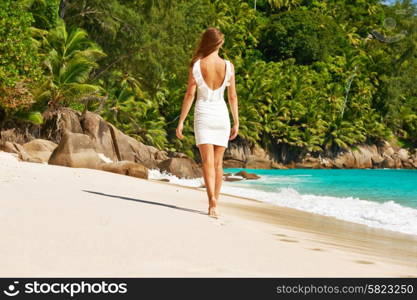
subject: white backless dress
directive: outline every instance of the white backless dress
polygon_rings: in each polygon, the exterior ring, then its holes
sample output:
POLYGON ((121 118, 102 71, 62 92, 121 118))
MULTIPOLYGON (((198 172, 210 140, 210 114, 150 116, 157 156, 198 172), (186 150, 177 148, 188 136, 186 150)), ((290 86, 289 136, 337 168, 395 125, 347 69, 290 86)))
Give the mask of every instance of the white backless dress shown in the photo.
POLYGON ((222 84, 219 88, 214 90, 208 87, 203 78, 200 65, 200 58, 194 63, 192 73, 197 85, 197 97, 194 109, 194 130, 196 145, 203 144, 211 144, 223 146, 227 148, 230 135, 230 130, 231 128, 228 108, 224 98, 224 91, 226 87, 230 85, 231 71, 231 66, 230 61, 226 60, 226 73, 222 84))

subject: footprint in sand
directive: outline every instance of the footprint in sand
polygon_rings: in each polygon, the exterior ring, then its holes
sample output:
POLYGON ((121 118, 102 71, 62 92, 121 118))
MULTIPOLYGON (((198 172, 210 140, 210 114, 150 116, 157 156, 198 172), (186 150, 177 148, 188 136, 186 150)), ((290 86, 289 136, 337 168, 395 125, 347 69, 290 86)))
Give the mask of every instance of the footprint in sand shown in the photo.
POLYGON ((285 239, 280 239, 280 241, 288 242, 297 243, 299 242, 297 240, 285 239))
POLYGON ((374 262, 363 260, 357 260, 354 262, 361 264, 374 264, 374 262))
POLYGON ((211 218, 210 222, 213 223, 217 224, 218 225, 223 226, 228 225, 226 224, 230 222, 226 221, 223 221, 218 219, 212 218, 211 218))
POLYGON ((317 251, 326 251, 324 249, 318 248, 309 248, 310 250, 317 251))

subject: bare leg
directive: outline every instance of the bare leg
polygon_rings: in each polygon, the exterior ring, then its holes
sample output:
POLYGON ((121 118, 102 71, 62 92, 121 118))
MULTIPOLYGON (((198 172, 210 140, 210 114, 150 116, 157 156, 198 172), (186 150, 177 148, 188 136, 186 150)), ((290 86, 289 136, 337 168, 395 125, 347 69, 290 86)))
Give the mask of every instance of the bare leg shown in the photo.
POLYGON ((212 144, 199 144, 198 146, 202 160, 203 174, 204 179, 208 198, 209 202, 209 212, 211 207, 216 207, 217 203, 217 200, 215 196, 215 179, 214 156, 214 150, 212 144))
POLYGON ((223 179, 223 158, 226 147, 217 145, 214 145, 214 158, 215 178, 215 185, 214 194, 217 201, 219 200, 220 193, 223 179))

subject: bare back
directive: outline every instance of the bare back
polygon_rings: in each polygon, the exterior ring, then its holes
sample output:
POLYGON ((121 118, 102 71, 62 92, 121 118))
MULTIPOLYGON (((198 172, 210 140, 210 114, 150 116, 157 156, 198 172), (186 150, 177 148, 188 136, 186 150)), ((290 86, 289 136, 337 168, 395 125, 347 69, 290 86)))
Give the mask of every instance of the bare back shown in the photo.
POLYGON ((204 58, 200 60, 201 73, 204 81, 209 88, 213 90, 219 89, 223 84, 226 78, 226 63, 224 59, 216 57, 218 58, 204 58))

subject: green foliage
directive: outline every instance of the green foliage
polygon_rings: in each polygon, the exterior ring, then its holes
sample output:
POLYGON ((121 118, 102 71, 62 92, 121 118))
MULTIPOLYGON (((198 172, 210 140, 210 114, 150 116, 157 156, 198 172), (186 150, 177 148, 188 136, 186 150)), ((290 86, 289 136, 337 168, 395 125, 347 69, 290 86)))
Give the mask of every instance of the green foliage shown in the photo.
POLYGON ((341 50, 346 46, 346 42, 339 27, 331 18, 312 11, 300 11, 296 10, 270 16, 269 22, 266 27, 261 37, 260 49, 264 55, 267 61, 277 61, 294 57, 298 64, 310 64, 316 61, 322 61, 326 60, 328 56, 333 55, 342 54, 341 50))
POLYGON ((298 6, 303 1, 301 0, 267 0, 267 3, 274 9, 292 9, 298 6))
POLYGON ((49 30, 57 26, 58 18, 58 12, 59 8, 60 0, 24 0, 29 3, 27 5, 34 18, 34 22, 33 26, 39 29, 49 30))
POLYGON ((94 43, 88 39, 87 33, 83 30, 78 28, 74 28, 68 31, 64 22, 60 19, 57 26, 50 30, 45 41, 45 48, 48 52, 46 56, 45 64, 49 74, 49 78, 43 89, 40 93, 39 98, 48 99, 51 105, 66 104, 72 101, 88 96, 98 96, 102 89, 99 85, 90 83, 90 75, 94 68, 98 67, 97 60, 105 56, 104 52, 94 43))
POLYGON ((213 25, 219 28, 225 35, 224 53, 226 57, 232 59, 236 68, 239 69, 244 62, 244 59, 251 61, 261 57, 256 48, 259 41, 258 37, 262 26, 267 22, 267 19, 256 13, 247 3, 237 0, 226 1, 214 0, 213 4, 217 12, 216 18, 213 25))
POLYGON ((345 84, 351 74, 345 71, 347 63, 345 57, 333 57, 329 63, 317 63, 310 66, 297 65, 294 59, 278 62, 257 62, 248 72, 252 77, 246 81, 246 85, 239 89, 242 98, 249 99, 252 106, 257 108, 257 121, 262 125, 257 129, 258 134, 263 136, 265 146, 276 143, 284 143, 292 146, 303 147, 310 151, 321 152, 325 150, 337 148, 346 148, 358 143, 365 142, 368 137, 384 138, 388 132, 381 130, 381 124, 371 106, 372 102, 372 96, 375 91, 366 74, 360 74, 361 79, 354 81, 347 102, 345 98, 345 84))
POLYGON ((401 146, 417 147, 417 29, 416 6, 409 0, 398 1, 391 7, 378 0, 256 0, 243 0, 148 0, 144 1, 98 0, 64 1, 64 21, 58 18, 59 0, 3 0, 0 5, 0 115, 11 115, 37 124, 42 121, 39 113, 48 105, 66 105, 79 110, 86 109, 95 110, 126 133, 142 142, 162 149, 185 152, 192 157, 198 155, 193 133, 193 115, 191 110, 184 124, 184 140, 176 138, 175 131, 185 92, 189 61, 201 33, 209 26, 217 27, 225 34, 225 42, 219 54, 234 63, 239 104, 240 136, 251 143, 292 149, 295 153, 335 151, 362 143, 395 138, 401 146), (377 41, 371 33, 378 31, 383 38, 377 41), (43 62, 43 75, 39 62, 43 62))
POLYGON ((366 37, 373 28, 374 30, 376 25, 381 23, 384 19, 384 6, 380 3, 383 1, 377 0, 340 0, 318 1, 312 1, 304 0, 306 6, 311 7, 318 4, 316 2, 324 2, 321 7, 325 9, 320 10, 324 14, 331 16, 334 21, 345 28, 346 32, 357 32, 361 37, 366 37), (311 4, 307 3, 311 2, 311 4))
POLYGON ((30 27, 33 20, 32 15, 22 7, 20 1, 8 0, 2 0, 0 3, 0 88, 9 87, 13 87, 17 82, 26 79, 33 81, 39 80, 41 74, 39 64, 39 60, 36 47, 34 47, 31 36, 30 27))
POLYGON ((71 26, 79 26, 85 29, 91 38, 101 46, 108 57, 102 61, 102 68, 97 76, 106 79, 110 71, 117 69, 129 74, 137 79, 145 89, 149 91, 152 97, 156 97, 157 92, 169 85, 179 88, 186 81, 188 73, 188 63, 197 39, 201 31, 215 19, 215 11, 208 0, 176 1, 126 1, 112 0, 106 1, 96 0, 70 1, 67 6, 65 20, 71 26))
POLYGON ((30 114, 30 109, 34 102, 32 89, 38 82, 41 78, 42 72, 40 65, 36 46, 33 42, 30 27, 33 20, 32 16, 25 8, 22 2, 9 0, 0 1, 0 129, 7 120, 13 118, 17 113, 24 114, 30 114))
POLYGON ((416 100, 417 92, 417 87, 415 80, 417 73, 417 27, 416 6, 412 5, 410 1, 402 1, 391 7, 387 7, 385 10, 386 17, 390 19, 395 26, 382 26, 378 28, 382 34, 392 38, 393 42, 383 43, 376 41, 370 41, 366 48, 369 54, 371 63, 367 67, 376 73, 380 84, 374 99, 375 108, 380 112, 387 127, 391 129, 396 136, 403 140, 405 144, 417 146, 416 124, 417 112, 416 100))
POLYGON ((16 118, 38 125, 43 123, 43 118, 41 113, 37 111, 23 111, 21 112, 17 112, 15 115, 16 118))
POLYGON ((142 91, 139 84, 136 79, 125 75, 119 72, 115 72, 111 75, 115 84, 109 89, 110 93, 110 99, 105 102, 103 117, 116 126, 125 133, 148 145, 152 145, 158 148, 164 148, 167 143, 164 118, 159 113, 157 103, 150 100, 147 94, 142 91))

